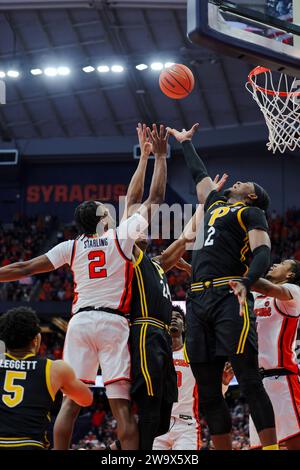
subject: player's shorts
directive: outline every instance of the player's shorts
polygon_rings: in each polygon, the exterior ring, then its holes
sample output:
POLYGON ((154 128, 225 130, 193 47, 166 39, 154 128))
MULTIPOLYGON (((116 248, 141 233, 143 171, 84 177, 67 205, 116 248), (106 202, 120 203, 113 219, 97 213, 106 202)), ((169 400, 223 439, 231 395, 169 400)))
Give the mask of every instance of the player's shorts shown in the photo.
MULTIPOLYGON (((88 384, 95 384, 97 373, 100 365, 105 387, 120 381, 128 381, 128 397, 129 399, 130 379, 130 356, 128 344, 129 336, 129 325, 127 320, 122 316, 102 311, 83 311, 73 316, 69 323, 65 340, 63 358, 74 370, 77 378, 88 384)), ((113 396, 113 398, 125 398, 123 395, 121 396, 113 396)))
POLYGON ((168 403, 176 402, 178 398, 177 381, 177 377, 173 362, 172 351, 172 342, 169 333, 163 329, 145 322, 144 324, 135 324, 131 326, 130 341, 130 346, 132 366, 132 383, 131 394, 134 400, 136 394, 145 393, 149 396, 153 396, 164 400, 168 403))
POLYGON ((190 291, 188 297, 187 305, 186 328, 186 349, 190 362, 198 363, 209 362, 213 361, 216 356, 232 356, 236 354, 243 354, 246 342, 249 342, 257 352, 257 338, 255 322, 255 316, 253 312, 253 295, 249 294, 245 310, 244 316, 239 316, 240 306, 237 298, 231 290, 229 284, 221 285, 221 286, 213 285, 198 291, 190 291))
MULTIPOLYGON (((285 376, 264 378, 263 382, 264 386, 271 400, 274 409, 276 430, 278 440, 280 443, 300 435, 300 389, 299 376, 295 374, 285 376)), ((250 416, 249 423, 250 443, 252 447, 260 447, 261 444, 253 422, 250 416)))
POLYGON ((185 420, 172 416, 171 418, 169 431, 165 434, 158 437, 154 440, 153 450, 200 450, 201 446, 201 432, 200 425, 193 419, 189 420, 185 420))

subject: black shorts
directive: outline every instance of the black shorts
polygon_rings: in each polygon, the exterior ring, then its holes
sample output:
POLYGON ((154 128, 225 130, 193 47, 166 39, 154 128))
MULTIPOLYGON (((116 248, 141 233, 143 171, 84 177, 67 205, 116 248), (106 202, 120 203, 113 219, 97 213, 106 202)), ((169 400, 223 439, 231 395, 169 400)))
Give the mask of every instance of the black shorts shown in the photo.
POLYGON ((178 398, 177 381, 177 377, 173 363, 172 350, 172 343, 170 335, 164 330, 150 324, 144 325, 131 325, 130 340, 131 364, 132 385, 131 392, 133 400, 137 394, 145 393, 149 396, 153 396, 170 403, 176 402, 178 398))
POLYGON ((246 342, 249 342, 257 352, 257 342, 256 323, 255 316, 253 312, 253 297, 251 293, 248 297, 245 313, 242 318, 239 313, 240 307, 237 297, 233 294, 228 285, 217 287, 210 287, 200 292, 190 292, 188 296, 187 305, 186 328, 186 349, 190 362, 212 362, 216 356, 232 356, 236 354, 242 354, 244 350, 246 342))

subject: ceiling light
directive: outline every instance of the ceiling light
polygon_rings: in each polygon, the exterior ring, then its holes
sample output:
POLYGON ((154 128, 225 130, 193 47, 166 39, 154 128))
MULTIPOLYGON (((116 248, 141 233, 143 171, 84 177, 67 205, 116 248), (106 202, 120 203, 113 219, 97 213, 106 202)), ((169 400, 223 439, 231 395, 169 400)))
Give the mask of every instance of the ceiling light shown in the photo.
POLYGON ((52 77, 56 76, 57 74, 57 69, 52 67, 49 67, 44 70, 45 75, 52 77))
POLYGON ((65 76, 69 75, 70 73, 71 72, 69 67, 63 66, 59 66, 61 67, 58 67, 57 71, 58 75, 65 76))
POLYGON ((12 78, 16 78, 19 77, 20 73, 18 71, 14 70, 10 70, 7 72, 7 76, 12 78))
POLYGON ((0 72, 0 78, 5 78, 6 75, 5 72, 1 71, 0 72))
POLYGON ((109 72, 110 68, 109 67, 105 65, 100 65, 102 66, 98 66, 97 69, 100 73, 105 73, 109 72))
POLYGON ((158 70, 158 71, 163 69, 163 64, 159 62, 155 62, 151 64, 151 69, 154 70, 158 70))
POLYGON ((120 65, 114 65, 111 67, 111 71, 116 73, 120 73, 124 71, 124 67, 120 65))
POLYGON ((30 73, 33 75, 35 75, 35 76, 43 74, 43 71, 41 69, 37 68, 38 69, 31 69, 30 73))
POLYGON ((82 70, 86 73, 90 73, 95 71, 95 68, 92 66, 85 66, 87 67, 83 67, 82 70))
POLYGON ((136 66, 136 69, 141 71, 147 69, 148 67, 148 65, 144 64, 140 64, 136 66))
POLYGON ((172 62, 166 62, 164 66, 166 68, 168 68, 174 65, 176 63, 172 62))

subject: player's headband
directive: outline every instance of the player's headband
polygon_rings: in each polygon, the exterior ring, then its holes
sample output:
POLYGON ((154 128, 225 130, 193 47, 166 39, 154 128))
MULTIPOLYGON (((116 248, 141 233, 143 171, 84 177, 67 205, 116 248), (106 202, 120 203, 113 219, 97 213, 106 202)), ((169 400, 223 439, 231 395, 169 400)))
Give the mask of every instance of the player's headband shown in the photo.
POLYGON ((255 205, 265 211, 268 209, 270 202, 270 198, 267 192, 259 185, 255 183, 253 183, 255 191, 257 198, 255 201, 255 205))

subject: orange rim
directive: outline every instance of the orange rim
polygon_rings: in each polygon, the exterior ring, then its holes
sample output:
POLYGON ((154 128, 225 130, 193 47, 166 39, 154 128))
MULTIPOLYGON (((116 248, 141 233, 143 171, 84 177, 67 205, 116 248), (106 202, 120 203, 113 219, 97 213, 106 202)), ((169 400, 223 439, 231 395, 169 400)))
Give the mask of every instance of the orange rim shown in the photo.
POLYGON ((260 66, 258 66, 252 70, 248 76, 248 83, 249 83, 257 90, 263 93, 273 96, 280 96, 285 97, 296 96, 300 96, 300 92, 291 92, 275 91, 264 88, 258 85, 254 82, 253 77, 256 77, 261 74, 269 72, 271 73, 271 70, 268 68, 260 66))

